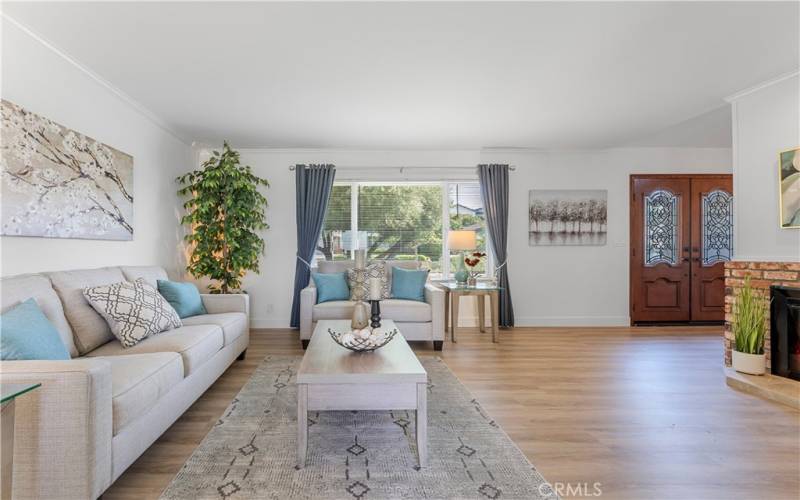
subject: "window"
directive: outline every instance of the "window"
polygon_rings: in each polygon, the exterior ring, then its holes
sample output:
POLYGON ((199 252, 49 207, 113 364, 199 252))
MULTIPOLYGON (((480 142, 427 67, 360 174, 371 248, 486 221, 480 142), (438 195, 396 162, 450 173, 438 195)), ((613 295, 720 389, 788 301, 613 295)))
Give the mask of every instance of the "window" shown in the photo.
MULTIPOLYGON (((362 183, 338 183, 334 185, 315 259, 343 260, 352 258, 352 251, 358 248, 367 249, 368 259, 422 260, 436 277, 451 276, 458 264, 459 255, 452 255, 450 259, 443 259, 446 251, 447 229, 473 229, 477 232, 478 250, 485 252, 487 247, 485 218, 477 182, 415 182, 393 183, 366 182, 362 183)), ((486 273, 486 264, 480 264, 479 270, 486 273)))
MULTIPOLYGON (((472 230, 476 231, 477 246, 476 251, 487 253, 487 236, 485 216, 480 193, 479 183, 448 183, 449 229, 454 230, 472 230)), ((453 253, 450 258, 450 274, 454 273, 459 264, 460 253, 453 253)), ((474 269, 486 275, 487 267, 488 258, 483 261, 474 269)))

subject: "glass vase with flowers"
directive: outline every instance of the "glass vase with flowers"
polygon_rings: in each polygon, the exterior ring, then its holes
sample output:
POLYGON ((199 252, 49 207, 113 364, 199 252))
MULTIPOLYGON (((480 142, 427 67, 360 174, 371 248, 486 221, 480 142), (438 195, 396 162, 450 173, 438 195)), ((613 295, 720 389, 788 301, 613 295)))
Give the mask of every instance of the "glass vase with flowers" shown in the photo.
POLYGON ((475 286, 477 283, 477 279, 480 275, 480 271, 477 271, 477 267, 483 260, 487 255, 485 252, 476 251, 469 255, 464 257, 464 263, 468 268, 469 277, 467 281, 468 286, 475 286))

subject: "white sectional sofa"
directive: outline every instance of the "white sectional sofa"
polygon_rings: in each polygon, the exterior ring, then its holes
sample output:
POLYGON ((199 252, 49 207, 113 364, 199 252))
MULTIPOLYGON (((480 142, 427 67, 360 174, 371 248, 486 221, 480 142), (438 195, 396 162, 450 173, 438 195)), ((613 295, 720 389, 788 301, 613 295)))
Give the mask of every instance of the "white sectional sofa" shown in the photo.
POLYGON ((15 499, 38 498, 78 499, 97 498, 238 358, 242 360, 249 343, 248 295, 201 295, 208 314, 184 319, 182 327, 152 336, 127 349, 112 335, 106 323, 83 298, 82 287, 143 278, 155 286, 157 279, 167 279, 167 274, 161 267, 115 267, 15 276, 0 280, 1 312, 32 296, 59 332, 72 357, 63 361, 4 361, 0 366, 0 383, 41 382, 41 387, 17 401, 15 432, 13 494, 15 499))
MULTIPOLYGON (((407 340, 417 341, 433 341, 435 350, 442 350, 444 338, 444 306, 445 294, 443 290, 429 282, 425 286, 425 302, 397 299, 382 300, 380 305, 382 317, 393 320, 407 340)), ((301 291, 300 329, 301 342, 304 348, 307 346, 317 322, 320 320, 351 319, 354 301, 331 301, 317 304, 317 291, 312 277, 306 288, 301 291)), ((313 268, 311 272, 330 273, 341 273, 354 266, 354 261, 321 261, 318 268, 313 268)), ((420 263, 416 261, 387 260, 386 263, 391 281, 391 268, 395 266, 410 269, 419 269, 420 263)))

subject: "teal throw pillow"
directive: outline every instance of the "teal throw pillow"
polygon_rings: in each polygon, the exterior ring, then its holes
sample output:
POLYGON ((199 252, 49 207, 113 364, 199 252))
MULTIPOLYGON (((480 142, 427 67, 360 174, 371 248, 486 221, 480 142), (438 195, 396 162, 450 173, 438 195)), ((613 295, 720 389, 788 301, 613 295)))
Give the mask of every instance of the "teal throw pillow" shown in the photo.
POLYGON ((350 292, 347 280, 347 272, 333 273, 329 274, 319 273, 313 273, 312 276, 317 289, 317 304, 330 301, 334 301, 349 300, 350 296, 350 292))
POLYGON ((175 310, 181 319, 193 316, 207 314, 197 287, 193 283, 183 282, 177 282, 165 280, 157 280, 158 291, 175 310))
POLYGON ((419 301, 425 302, 424 289, 427 281, 429 270, 413 270, 405 269, 394 266, 392 269, 392 281, 391 294, 392 298, 419 301))
POLYGON ((9 310, 0 316, 0 360, 70 360, 70 354, 61 339, 58 331, 47 318, 34 299, 30 298, 9 310))

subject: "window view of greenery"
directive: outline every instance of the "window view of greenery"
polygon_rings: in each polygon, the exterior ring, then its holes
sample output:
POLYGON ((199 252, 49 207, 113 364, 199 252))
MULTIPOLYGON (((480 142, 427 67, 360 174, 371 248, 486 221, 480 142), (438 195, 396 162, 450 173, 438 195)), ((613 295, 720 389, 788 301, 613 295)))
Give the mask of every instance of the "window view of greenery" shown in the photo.
MULTIPOLYGON (((449 183, 448 188, 450 230, 475 230, 477 239, 477 247, 476 251, 487 252, 487 244, 485 215, 480 194, 480 189, 478 183, 449 183)), ((453 274, 458 267, 461 256, 459 251, 451 256, 450 273, 453 274)), ((474 270, 485 274, 488 259, 483 259, 474 270)))
POLYGON ((351 231, 351 193, 352 189, 350 185, 335 185, 332 190, 320 239, 317 249, 315 260, 346 260, 350 258, 349 250, 351 249, 350 245, 345 245, 343 239, 345 233, 351 231))
POLYGON ((358 231, 367 233, 369 259, 421 260, 426 262, 433 272, 441 272, 442 240, 442 189, 440 185, 363 185, 359 187, 358 202, 358 231))
MULTIPOLYGON (((368 259, 403 259, 424 261, 433 273, 441 273, 444 244, 442 232, 442 197, 446 195, 450 206, 449 215, 449 229, 471 229, 476 231, 479 251, 486 251, 485 220, 477 183, 397 184, 365 184, 338 184, 334 185, 317 251, 316 259, 333 260, 344 260, 352 258, 350 251, 355 247, 368 249, 368 259), (351 211, 353 195, 357 197, 357 216, 355 221, 351 211)), ((459 254, 453 254, 450 259, 450 274, 454 272, 458 264, 459 254)), ((486 263, 482 263, 475 269, 484 272, 486 263)))

